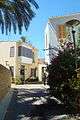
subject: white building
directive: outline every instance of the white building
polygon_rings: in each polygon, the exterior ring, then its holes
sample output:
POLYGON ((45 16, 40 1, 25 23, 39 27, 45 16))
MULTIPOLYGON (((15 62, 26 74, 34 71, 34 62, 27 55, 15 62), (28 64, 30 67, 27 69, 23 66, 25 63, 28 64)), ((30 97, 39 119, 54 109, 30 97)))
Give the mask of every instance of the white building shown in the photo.
MULTIPOLYGON (((40 78, 41 77, 37 75, 40 75, 39 71, 38 62, 38 49, 33 47, 33 46, 29 44, 26 42, 24 42, 20 40, 20 41, 17 42, 13 41, 9 42, 11 41, 0 41, 0 64, 1 64, 7 68, 11 70, 12 77, 15 82, 18 79, 22 79, 20 80, 24 81, 29 78, 31 77, 35 77, 36 79, 36 77, 40 78)), ((40 82, 43 79, 39 79, 40 82)))
POLYGON ((73 43, 72 28, 73 25, 76 31, 75 36, 77 42, 78 35, 80 37, 78 33, 80 33, 80 28, 79 30, 80 26, 80 23, 79 25, 80 21, 80 13, 76 13, 78 14, 74 14, 65 16, 57 17, 53 17, 49 18, 49 19, 46 26, 45 31, 45 61, 49 63, 47 64, 50 64, 51 59, 57 55, 59 49, 61 49, 61 45, 62 46, 68 41, 72 41, 73 43))

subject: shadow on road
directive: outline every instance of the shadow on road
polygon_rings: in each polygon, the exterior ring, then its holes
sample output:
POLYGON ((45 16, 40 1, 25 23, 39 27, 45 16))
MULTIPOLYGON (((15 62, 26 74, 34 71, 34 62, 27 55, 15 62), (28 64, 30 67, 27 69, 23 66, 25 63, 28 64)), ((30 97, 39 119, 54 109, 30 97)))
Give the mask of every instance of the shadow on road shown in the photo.
POLYGON ((71 110, 67 109, 66 109, 64 105, 55 103, 55 102, 54 100, 53 104, 47 102, 47 94, 45 90, 39 89, 14 89, 14 91, 11 101, 7 110, 6 115, 4 120, 50 120, 51 116, 53 117, 57 115, 69 114, 73 114, 73 112, 71 110))

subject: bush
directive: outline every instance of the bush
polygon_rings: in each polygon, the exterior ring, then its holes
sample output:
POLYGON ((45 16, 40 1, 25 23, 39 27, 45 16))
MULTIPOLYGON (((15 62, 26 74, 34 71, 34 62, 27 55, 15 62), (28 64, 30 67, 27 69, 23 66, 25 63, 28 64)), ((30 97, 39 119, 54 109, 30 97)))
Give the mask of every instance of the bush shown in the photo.
POLYGON ((15 81, 15 84, 19 85, 23 83, 22 82, 21 80, 17 78, 15 81))
POLYGON ((70 80, 70 83, 72 87, 72 88, 76 89, 80 89, 80 79, 76 78, 73 78, 71 82, 70 80))
POLYGON ((75 58, 73 54, 71 53, 74 51, 65 50, 63 51, 59 51, 58 55, 54 58, 52 59, 51 63, 47 68, 48 74, 49 72, 48 77, 48 84, 50 87, 50 93, 53 97, 54 96, 59 99, 62 100, 66 98, 67 98, 68 101, 71 96, 72 96, 73 88, 71 84, 72 84, 71 82, 74 77, 76 76, 75 67, 75 58))
POLYGON ((25 81, 25 83, 32 82, 38 82, 39 81, 38 77, 29 77, 31 78, 27 78, 25 81))

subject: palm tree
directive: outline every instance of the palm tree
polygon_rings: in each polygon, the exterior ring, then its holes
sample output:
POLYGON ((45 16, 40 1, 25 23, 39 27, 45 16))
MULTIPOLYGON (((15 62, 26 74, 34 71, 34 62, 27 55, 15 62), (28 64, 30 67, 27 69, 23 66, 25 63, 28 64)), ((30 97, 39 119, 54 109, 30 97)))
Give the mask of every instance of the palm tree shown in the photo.
POLYGON ((5 30, 7 35, 9 31, 10 33, 13 28, 15 34, 18 28, 20 34, 21 34, 23 26, 24 26, 26 30, 27 30, 30 23, 30 22, 35 15, 34 10, 33 12, 34 6, 37 10, 38 8, 38 4, 33 0, 0 0, 0 25, 2 33, 4 33, 5 30))

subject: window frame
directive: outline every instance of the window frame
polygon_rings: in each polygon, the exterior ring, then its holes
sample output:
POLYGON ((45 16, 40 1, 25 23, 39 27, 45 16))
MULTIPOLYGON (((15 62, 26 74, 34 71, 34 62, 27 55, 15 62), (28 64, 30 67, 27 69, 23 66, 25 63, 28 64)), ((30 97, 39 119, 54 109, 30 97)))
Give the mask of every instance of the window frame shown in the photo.
POLYGON ((14 57, 15 53, 15 47, 13 46, 11 47, 10 48, 10 57, 14 57))

